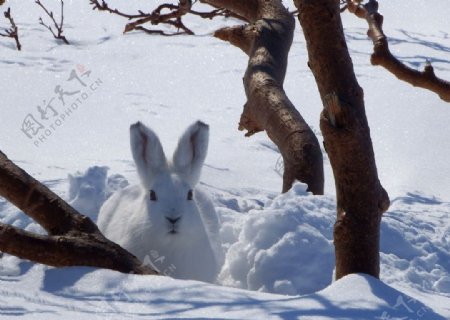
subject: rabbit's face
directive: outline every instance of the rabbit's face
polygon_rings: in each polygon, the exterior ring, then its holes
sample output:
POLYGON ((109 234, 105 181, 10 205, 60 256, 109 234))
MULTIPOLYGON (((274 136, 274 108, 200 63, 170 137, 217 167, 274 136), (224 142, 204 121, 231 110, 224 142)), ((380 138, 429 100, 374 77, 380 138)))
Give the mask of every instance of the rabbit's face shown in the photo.
POLYGON ((190 185, 175 174, 164 174, 157 178, 148 191, 146 189, 146 194, 150 219, 153 223, 155 227, 159 228, 158 232, 170 236, 176 236, 179 234, 186 234, 193 233, 201 223, 194 196, 194 190, 190 185))
POLYGON ((147 218, 150 226, 152 235, 160 241, 174 241, 184 235, 190 235, 182 239, 198 239, 205 230, 195 199, 194 187, 198 182, 207 151, 209 134, 209 126, 198 121, 188 127, 181 137, 175 150, 171 163, 167 160, 158 136, 149 128, 138 122, 130 126, 130 141, 133 158, 144 189, 147 218))

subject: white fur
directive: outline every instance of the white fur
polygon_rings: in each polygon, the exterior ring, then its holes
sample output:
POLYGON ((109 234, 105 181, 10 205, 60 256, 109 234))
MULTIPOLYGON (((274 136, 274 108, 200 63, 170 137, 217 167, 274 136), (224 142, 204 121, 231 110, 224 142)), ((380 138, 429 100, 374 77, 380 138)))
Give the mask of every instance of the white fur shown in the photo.
POLYGON ((162 273, 177 278, 214 282, 223 259, 219 237, 219 221, 211 201, 203 191, 195 187, 200 177, 201 169, 207 153, 209 133, 209 126, 198 121, 189 127, 182 136, 174 153, 172 164, 168 164, 157 134, 139 122, 130 126, 130 138, 132 153, 142 185, 130 186, 117 192, 105 202, 100 211, 98 219, 98 226, 107 237, 131 252, 144 262, 149 262, 162 273), (150 189, 156 194, 157 200, 152 202, 150 195, 150 189), (188 200, 188 191, 193 190, 193 200, 188 200), (167 220, 180 218, 175 224, 167 220))

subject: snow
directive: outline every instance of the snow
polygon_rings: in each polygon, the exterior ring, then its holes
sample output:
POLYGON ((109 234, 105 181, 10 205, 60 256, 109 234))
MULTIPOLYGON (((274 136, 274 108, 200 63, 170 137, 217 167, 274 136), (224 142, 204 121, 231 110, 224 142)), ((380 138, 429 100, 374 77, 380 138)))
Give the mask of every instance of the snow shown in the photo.
POLYGON ((87 169, 85 173, 78 172, 74 175, 68 174, 69 184, 68 196, 67 200, 70 205, 86 215, 96 220, 101 206, 114 192, 122 189, 128 186, 128 181, 121 175, 117 174, 107 177, 108 167, 104 167, 95 166, 87 169))
MULTIPOLYGON (((143 318, 286 319, 449 319, 450 315, 450 142, 450 107, 434 94, 401 82, 381 68, 370 66, 371 42, 366 38, 366 23, 344 12, 343 17, 348 43, 360 85, 364 88, 366 105, 380 179, 391 196, 391 207, 383 216, 381 228, 381 282, 366 275, 352 275, 332 283, 334 261, 332 231, 335 215, 334 182, 329 162, 325 153, 326 195, 312 197, 299 182, 288 194, 279 195, 281 180, 278 167, 280 155, 275 145, 262 133, 246 140, 236 127, 246 98, 241 82, 248 58, 239 50, 210 36, 214 30, 237 21, 221 19, 206 21, 193 17, 186 20, 197 36, 161 37, 136 33, 121 35, 126 20, 108 14, 92 11, 87 1, 68 1, 65 6, 65 33, 72 46, 61 45, 37 22, 42 13, 33 2, 8 1, 20 32, 23 49, 19 54, 10 39, 0 37, 2 105, 0 120, 0 149, 15 162, 94 220, 102 203, 115 191, 138 181, 129 146, 129 125, 139 120, 151 127, 160 137, 167 154, 171 154, 183 129, 199 118, 210 125, 210 145, 201 180, 202 187, 211 195, 222 222, 220 233, 225 261, 215 285, 162 277, 147 277, 79 267, 58 269, 33 264, 8 255, 0 258, 0 318, 20 317, 31 319, 78 319, 84 317, 103 319, 143 318), (58 115, 44 122, 50 134, 41 139, 30 139, 21 130, 23 120, 29 114, 39 117, 37 106, 44 107, 51 98, 58 115), (65 97, 64 106, 54 90, 59 84, 65 91, 89 93, 85 100, 80 93, 65 97), (75 79, 67 82, 73 70, 87 87, 75 79)), ((427 58, 432 63, 438 76, 450 80, 448 3, 444 0, 419 0, 381 1, 380 8, 385 17, 384 27, 393 53, 412 67, 422 69, 427 58)), ((285 86, 288 95, 322 141, 318 125, 321 102, 312 76, 306 64, 308 54, 298 25, 291 53, 285 86)), ((34 232, 44 232, 39 226, 0 197, 0 221, 34 232)), ((157 1, 127 1, 127 10, 149 8, 157 1)), ((59 12, 57 1, 45 1, 55 12, 59 12)), ((113 6, 124 8, 121 1, 108 1, 113 6)), ((0 27, 7 27, 6 21, 0 18, 0 27)), ((293 8, 291 0, 285 4, 293 8)))
POLYGON ((254 209, 249 211, 239 233, 239 238, 228 249, 225 264, 219 282, 236 287, 254 290, 294 295, 312 293, 324 288, 331 282, 334 265, 334 252, 332 242, 332 227, 334 219, 334 207, 333 200, 329 197, 318 197, 307 194, 305 184, 296 184, 289 192, 274 199, 272 203, 266 205, 264 210, 254 209))
POLYGON ((330 315, 340 319, 405 319, 404 317, 442 320, 446 319, 413 298, 404 294, 369 276, 360 274, 350 275, 319 292, 309 295, 291 297, 215 286, 193 281, 175 280, 165 277, 148 277, 120 274, 112 271, 80 268, 49 269, 41 266, 24 263, 23 267, 25 274, 9 277, 9 281, 2 281, 2 300, 7 299, 7 305, 0 307, 2 314, 7 317, 26 315, 28 319, 56 318, 77 319, 88 317, 92 319, 125 319, 130 318, 163 319, 296 319, 330 319, 330 315), (19 291, 17 287, 28 288, 19 291))

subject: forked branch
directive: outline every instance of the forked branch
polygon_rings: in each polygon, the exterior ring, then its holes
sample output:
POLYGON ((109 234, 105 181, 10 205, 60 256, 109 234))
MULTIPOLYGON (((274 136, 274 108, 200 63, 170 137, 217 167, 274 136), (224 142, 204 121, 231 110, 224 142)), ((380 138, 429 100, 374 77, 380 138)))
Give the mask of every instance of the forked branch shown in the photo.
POLYGON ((184 34, 193 35, 194 33, 191 29, 186 26, 182 20, 185 15, 190 14, 198 16, 205 19, 212 19, 219 16, 228 17, 234 17, 240 19, 244 19, 238 15, 233 14, 231 11, 221 8, 216 9, 208 12, 200 12, 192 9, 192 0, 179 0, 179 4, 171 4, 165 3, 160 5, 150 13, 146 13, 140 10, 135 14, 128 14, 109 6, 105 0, 90 0, 93 10, 104 11, 132 20, 124 27, 124 33, 137 30, 146 32, 147 33, 168 36, 184 34), (163 24, 171 26, 178 30, 175 32, 171 33, 161 30, 148 29, 142 25, 149 23, 152 25, 159 25, 163 24))
POLYGON ((38 181, 33 178, 11 161, 0 151, 0 195, 15 205, 43 227, 48 235, 42 235, 25 231, 12 226, 0 223, 0 251, 40 263, 58 267, 71 266, 89 266, 115 270, 126 273, 147 274, 158 274, 155 270, 143 264, 133 255, 118 245, 105 238, 94 223, 87 217, 80 214, 59 197, 38 181))
POLYGON ((347 0, 347 9, 358 17, 366 20, 369 28, 367 33, 374 45, 374 51, 371 57, 371 63, 374 65, 379 65, 383 67, 393 74, 399 79, 409 83, 414 86, 430 90, 438 95, 443 101, 450 102, 450 82, 444 80, 437 77, 431 64, 427 61, 423 71, 418 71, 411 68, 400 61, 390 52, 388 40, 382 29, 383 23, 383 17, 378 11, 378 2, 375 0, 369 0, 366 4, 362 4, 360 0, 347 0))
POLYGON ((10 8, 8 8, 4 13, 5 18, 9 20, 11 27, 8 29, 4 29, 4 33, 0 32, 0 36, 5 37, 13 38, 15 41, 17 50, 21 51, 21 44, 19 40, 18 29, 18 28, 11 14, 10 8))
POLYGON ((48 10, 40 1, 41 0, 35 0, 35 3, 41 7, 47 15, 48 16, 49 16, 53 23, 55 30, 48 24, 44 23, 44 22, 41 16, 39 19, 39 23, 50 31, 56 40, 57 39, 61 40, 66 44, 70 44, 69 42, 63 34, 64 14, 64 2, 65 1, 61 0, 61 5, 60 22, 58 23, 55 19, 53 12, 48 10))
POLYGON ((223 7, 244 18, 250 22, 245 25, 223 28, 215 32, 214 36, 222 40, 227 41, 243 50, 250 57, 244 79, 244 86, 247 98, 239 124, 239 130, 247 130, 246 137, 265 130, 270 139, 276 144, 279 149, 284 161, 283 185, 282 192, 288 191, 296 180, 306 183, 309 190, 315 194, 323 194, 323 170, 322 155, 318 141, 314 133, 289 99, 284 91, 283 86, 287 65, 287 58, 292 42, 295 24, 293 16, 283 5, 280 0, 248 0, 244 1, 224 0, 201 0, 201 2, 209 4, 215 7, 223 7))
POLYGON ((143 31, 150 34, 156 34, 168 36, 172 35, 185 34, 193 35, 193 33, 189 28, 184 25, 181 17, 188 13, 191 8, 192 4, 191 0, 180 0, 178 5, 170 4, 162 4, 160 5, 150 13, 145 13, 139 10, 137 14, 127 14, 120 11, 120 10, 109 7, 105 0, 97 1, 99 0, 90 0, 90 4, 93 5, 93 10, 104 11, 135 21, 128 22, 124 29, 124 33, 136 30, 143 31), (142 26, 142 25, 148 23, 154 25, 165 24, 173 26, 178 30, 183 30, 173 33, 167 33, 161 30, 152 30, 142 26), (163 13, 163 10, 167 10, 169 13, 163 13))

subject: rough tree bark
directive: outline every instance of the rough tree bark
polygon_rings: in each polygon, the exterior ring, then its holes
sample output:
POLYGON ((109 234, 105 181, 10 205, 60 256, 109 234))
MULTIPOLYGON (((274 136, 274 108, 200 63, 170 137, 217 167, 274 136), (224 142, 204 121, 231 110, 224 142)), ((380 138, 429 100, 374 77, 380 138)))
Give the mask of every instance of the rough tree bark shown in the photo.
POLYGON ((321 117, 321 128, 324 139, 324 145, 329 157, 334 173, 337 197, 337 219, 334 229, 334 237, 336 260, 336 278, 338 279, 348 274, 362 272, 379 278, 379 238, 381 215, 389 208, 389 199, 378 178, 370 132, 366 116, 362 89, 357 82, 343 32, 338 0, 293 0, 299 11, 299 18, 307 44, 309 59, 309 65, 315 77, 324 108, 321 117))
POLYGON ((239 126, 240 130, 248 130, 247 136, 265 130, 272 141, 278 146, 284 161, 283 192, 288 191, 295 180, 307 183, 309 191, 315 194, 323 194, 323 161, 319 143, 313 132, 284 92, 283 86, 287 65, 287 57, 292 43, 295 24, 294 18, 282 4, 279 0, 268 1, 262 0, 248 0, 244 1, 228 0, 200 0, 217 8, 224 8, 246 19, 250 23, 246 25, 220 29, 214 35, 240 48, 249 56, 249 62, 244 78, 244 84, 247 100, 241 117, 239 126))
POLYGON ((18 257, 57 267, 72 266, 90 266, 115 270, 126 273, 147 274, 158 274, 155 270, 142 264, 137 258, 127 251, 104 237, 93 222, 87 217, 79 213, 46 187, 26 173, 12 162, 0 151, 0 195, 15 205, 38 223, 47 231, 48 235, 41 235, 25 231, 18 228, 0 223, 0 251, 14 255, 18 257))

